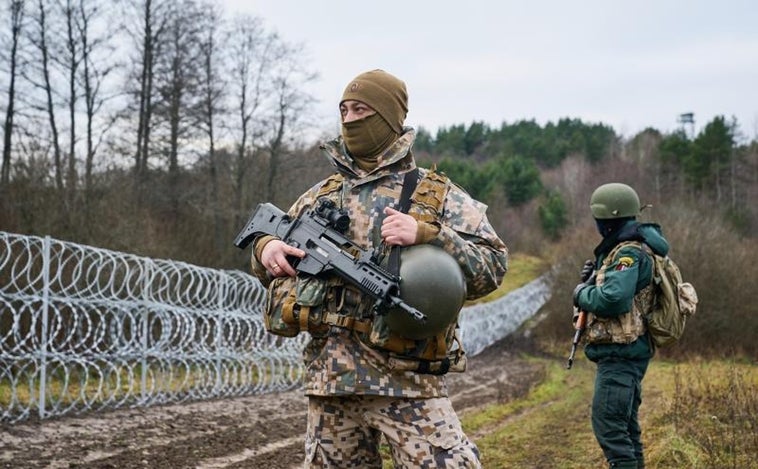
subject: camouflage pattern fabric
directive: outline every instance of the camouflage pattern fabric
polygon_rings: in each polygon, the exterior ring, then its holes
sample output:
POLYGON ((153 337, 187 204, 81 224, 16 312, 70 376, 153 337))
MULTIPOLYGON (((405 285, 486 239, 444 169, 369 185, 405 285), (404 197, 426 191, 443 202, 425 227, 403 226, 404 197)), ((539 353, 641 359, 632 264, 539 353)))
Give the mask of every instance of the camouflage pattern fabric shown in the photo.
MULTIPOLYGON (((392 367, 390 352, 371 347, 362 342, 358 331, 332 326, 327 333, 314 336, 304 351, 305 372, 305 393, 312 396, 329 396, 357 394, 422 398, 447 396, 447 391, 443 377, 400 370, 392 367)), ((487 219, 485 205, 473 199, 461 188, 447 184, 442 213, 429 202, 429 198, 443 194, 414 194, 409 214, 422 221, 437 224, 440 228, 439 235, 430 242, 443 248, 457 260, 466 278, 468 299, 484 296, 499 286, 507 269, 507 248, 497 235, 487 219)), ((384 219, 384 207, 396 205, 400 196, 404 174, 416 167, 411 151, 416 132, 407 128, 405 133, 379 157, 377 168, 367 172, 358 167, 346 153, 340 138, 322 145, 322 149, 343 177, 342 184, 326 196, 333 200, 337 206, 346 210, 351 222, 346 235, 362 248, 372 250, 381 246, 381 226, 384 219)), ((296 217, 316 202, 324 184, 330 184, 331 178, 316 184, 298 199, 288 212, 290 216, 296 217)), ((265 269, 253 255, 252 261, 253 273, 263 278, 265 269)), ((419 168, 421 177, 429 174, 428 170, 419 168)))
POLYGON ((340 398, 330 397, 310 397, 306 438, 306 468, 383 468, 378 448, 382 434, 390 445, 394 468, 480 468, 479 452, 475 444, 466 437, 448 398, 423 399, 419 400, 373 396, 353 396, 340 398))
MULTIPOLYGON (((648 286, 639 291, 635 296, 632 305, 632 310, 615 318, 602 318, 590 313, 588 317, 587 333, 585 335, 587 342, 595 344, 608 343, 630 344, 646 332, 644 316, 652 310, 655 298, 653 281, 648 286)), ((604 260, 597 272, 596 283, 598 287, 604 283, 606 272, 616 260, 617 255, 622 248, 632 246, 642 249, 641 244, 635 241, 627 241, 617 245, 604 260)))
POLYGON ((416 373, 411 371, 402 371, 394 369, 388 352, 368 346, 359 339, 356 331, 336 327, 332 327, 325 337, 315 337, 309 342, 304 351, 304 357, 306 365, 305 394, 314 396, 347 395, 354 394, 420 398, 427 397, 447 397, 447 387, 443 376, 416 373))

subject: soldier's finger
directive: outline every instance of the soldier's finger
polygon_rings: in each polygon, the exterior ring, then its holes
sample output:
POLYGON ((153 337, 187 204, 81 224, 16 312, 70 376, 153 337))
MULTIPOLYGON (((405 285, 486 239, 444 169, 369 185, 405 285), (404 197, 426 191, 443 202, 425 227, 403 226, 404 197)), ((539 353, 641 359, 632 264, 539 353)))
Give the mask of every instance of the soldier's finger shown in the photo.
POLYGON ((293 246, 285 244, 282 251, 283 251, 284 255, 293 256, 300 258, 301 258, 305 257, 306 253, 302 250, 293 246))

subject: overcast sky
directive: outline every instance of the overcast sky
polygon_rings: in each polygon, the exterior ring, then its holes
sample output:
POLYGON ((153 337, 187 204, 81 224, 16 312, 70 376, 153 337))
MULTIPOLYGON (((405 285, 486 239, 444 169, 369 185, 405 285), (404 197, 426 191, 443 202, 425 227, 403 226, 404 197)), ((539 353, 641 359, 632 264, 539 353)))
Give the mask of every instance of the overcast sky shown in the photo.
POLYGON ((494 127, 524 119, 533 119, 542 125, 564 117, 579 118, 588 123, 603 122, 628 137, 650 126, 665 132, 676 129, 679 114, 693 112, 698 130, 717 115, 736 117, 745 136, 758 138, 758 0, 706 1, 702 0, 568 1, 387 0, 383 1, 309 0, 221 0, 228 12, 246 12, 263 18, 266 27, 279 33, 285 41, 303 44, 312 69, 320 75, 311 92, 319 101, 316 110, 323 119, 323 129, 337 131, 337 104, 345 86, 356 74, 379 67, 405 80, 409 91, 410 110, 406 124, 434 131, 440 127, 482 121, 494 127))

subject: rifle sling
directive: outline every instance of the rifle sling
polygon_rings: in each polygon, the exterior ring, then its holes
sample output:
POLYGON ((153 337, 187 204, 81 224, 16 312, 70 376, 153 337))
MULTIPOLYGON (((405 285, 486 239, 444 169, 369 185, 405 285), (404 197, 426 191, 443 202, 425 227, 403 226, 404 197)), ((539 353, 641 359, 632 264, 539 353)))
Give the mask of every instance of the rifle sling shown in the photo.
MULTIPOLYGON (((410 207, 411 196, 415 190, 418 183, 418 177, 419 171, 417 167, 405 174, 399 202, 398 205, 398 212, 407 213, 410 207)), ((389 272, 395 275, 399 275, 400 263, 400 256, 401 246, 394 246, 391 250, 388 261, 388 268, 389 272)))

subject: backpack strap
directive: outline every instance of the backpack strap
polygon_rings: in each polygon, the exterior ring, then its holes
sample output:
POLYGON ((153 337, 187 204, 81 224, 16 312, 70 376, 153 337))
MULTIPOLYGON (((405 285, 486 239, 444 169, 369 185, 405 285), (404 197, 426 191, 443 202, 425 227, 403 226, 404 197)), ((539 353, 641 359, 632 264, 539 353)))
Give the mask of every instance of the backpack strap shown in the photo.
POLYGON ((614 261, 616 256, 623 248, 631 246, 636 247, 642 251, 644 243, 637 241, 622 241, 613 248, 606 257, 603 261, 603 265, 609 266, 614 261))
POLYGON ((647 255, 649 260, 650 260, 652 272, 650 283, 659 284, 661 280, 660 274, 657 270, 655 260, 655 254, 650 246, 644 242, 638 241, 630 240, 628 241, 623 241, 615 246, 604 260, 603 264, 608 268, 620 251, 626 247, 635 247, 647 255))

